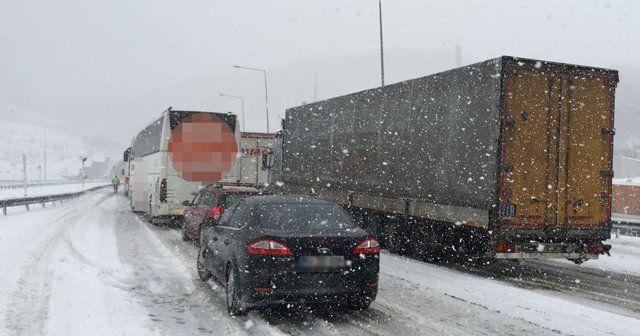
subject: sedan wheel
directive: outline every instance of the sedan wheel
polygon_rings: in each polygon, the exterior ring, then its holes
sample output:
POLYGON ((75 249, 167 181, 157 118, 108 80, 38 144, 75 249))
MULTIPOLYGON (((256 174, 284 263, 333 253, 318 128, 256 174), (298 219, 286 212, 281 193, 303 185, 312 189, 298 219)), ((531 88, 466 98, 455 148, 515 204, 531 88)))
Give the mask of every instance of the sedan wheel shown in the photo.
POLYGON ((230 315, 234 316, 238 316, 245 315, 246 311, 241 308, 240 303, 238 297, 239 297, 237 289, 236 272, 233 270, 229 270, 226 283, 226 297, 227 309, 230 315))
POLYGON ((202 281, 206 281, 210 279, 212 276, 211 272, 206 268, 206 266, 204 262, 205 260, 204 253, 203 249, 200 249, 197 260, 197 270, 199 277, 202 281))
POLYGON ((203 230, 203 226, 201 225, 200 227, 198 241, 200 247, 204 246, 205 245, 204 243, 203 230))
POLYGON ((186 233, 185 227, 185 223, 183 223, 181 227, 182 239, 184 241, 188 241, 190 240, 186 233))

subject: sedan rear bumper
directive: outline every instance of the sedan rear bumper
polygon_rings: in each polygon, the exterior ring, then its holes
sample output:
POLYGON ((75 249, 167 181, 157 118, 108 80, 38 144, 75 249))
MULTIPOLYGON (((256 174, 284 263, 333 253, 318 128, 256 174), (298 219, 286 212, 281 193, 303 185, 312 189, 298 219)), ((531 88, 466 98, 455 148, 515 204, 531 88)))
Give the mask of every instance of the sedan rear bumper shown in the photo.
POLYGON ((294 271, 289 266, 272 267, 264 268, 260 267, 248 268, 244 272, 240 272, 239 276, 243 291, 242 300, 247 307, 253 307, 293 303, 311 303, 334 302, 347 304, 355 300, 368 299, 372 300, 376 298, 378 287, 378 258, 372 258, 369 262, 361 263, 359 268, 346 269, 330 272, 306 272, 294 271))

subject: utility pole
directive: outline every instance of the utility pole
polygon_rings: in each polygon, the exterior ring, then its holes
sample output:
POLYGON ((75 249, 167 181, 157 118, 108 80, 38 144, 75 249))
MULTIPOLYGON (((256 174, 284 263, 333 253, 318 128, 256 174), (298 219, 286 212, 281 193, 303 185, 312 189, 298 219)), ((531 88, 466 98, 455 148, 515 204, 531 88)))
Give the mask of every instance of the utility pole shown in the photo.
POLYGON ((382 14, 382 9, 381 0, 379 0, 379 14, 380 34, 380 48, 381 68, 381 86, 383 87, 385 86, 384 81, 384 61, 383 40, 383 35, 382 14))
POLYGON ((22 156, 23 160, 23 173, 24 191, 24 197, 27 197, 27 176, 26 159, 26 155, 23 154, 22 156))
POLYGON ((87 159, 87 157, 83 157, 82 161, 82 165, 81 176, 80 175, 82 182, 82 191, 84 191, 85 190, 84 185, 84 181, 86 177, 85 168, 84 169, 84 164, 87 159))
POLYGON ((43 145, 44 151, 44 179, 46 182, 47 178, 47 159, 46 142, 47 144, 46 135, 46 124, 44 127, 44 141, 43 145))
POLYGON ((317 77, 317 73, 315 73, 314 84, 314 90, 313 101, 316 102, 317 102, 317 83, 318 85, 317 77))
POLYGON ((455 48, 455 63, 456 67, 461 67, 462 65, 462 49, 460 45, 458 43, 455 48))
POLYGON ((267 74, 266 70, 257 68, 248 67, 236 65, 233 65, 234 68, 244 69, 249 70, 258 71, 262 72, 264 76, 265 96, 266 121, 267 134, 268 133, 270 132, 269 125, 269 120, 268 99, 267 78, 267 74))

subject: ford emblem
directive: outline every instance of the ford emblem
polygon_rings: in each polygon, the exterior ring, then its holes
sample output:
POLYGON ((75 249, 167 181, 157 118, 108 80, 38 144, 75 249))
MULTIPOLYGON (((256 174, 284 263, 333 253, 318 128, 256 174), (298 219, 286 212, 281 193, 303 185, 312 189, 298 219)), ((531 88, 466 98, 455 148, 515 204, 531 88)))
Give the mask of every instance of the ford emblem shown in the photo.
POLYGON ((322 254, 327 254, 331 251, 330 250, 329 248, 321 247, 322 248, 318 248, 318 252, 322 254))

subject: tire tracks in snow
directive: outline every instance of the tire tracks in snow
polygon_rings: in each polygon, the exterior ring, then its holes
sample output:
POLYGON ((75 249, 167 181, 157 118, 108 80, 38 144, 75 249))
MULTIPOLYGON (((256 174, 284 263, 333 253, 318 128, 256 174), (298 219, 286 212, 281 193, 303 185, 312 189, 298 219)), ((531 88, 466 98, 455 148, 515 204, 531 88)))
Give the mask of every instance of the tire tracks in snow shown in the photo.
MULTIPOLYGON (((433 334, 469 335, 468 329, 462 332, 457 326, 448 325, 446 321, 438 321, 426 315, 403 308, 401 302, 389 302, 379 295, 369 310, 357 311, 337 307, 329 309, 298 309, 291 311, 284 309, 271 309, 252 311, 245 317, 228 317, 225 306, 224 287, 213 280, 204 286, 195 273, 195 264, 198 248, 192 244, 183 242, 178 231, 173 229, 151 225, 136 217, 140 225, 147 228, 160 239, 165 246, 174 253, 190 271, 195 289, 194 295, 202 295, 204 300, 202 304, 217 308, 216 322, 228 321, 233 325, 245 325, 251 321, 261 321, 276 328, 283 333, 293 335, 387 335, 391 334, 402 335, 418 335, 430 330, 433 334)), ((389 295, 392 297, 403 297, 405 288, 401 287, 389 295)), ((252 329, 248 330, 250 334, 261 334, 261 330, 252 329)), ((233 330, 232 326, 226 330, 233 330)))
POLYGON ((447 264, 442 266, 447 268, 481 277, 490 278, 526 289, 538 289, 551 291, 567 297, 585 301, 593 301, 608 306, 608 310, 627 317, 637 318, 640 311, 640 277, 631 275, 599 270, 590 268, 581 268, 571 265, 564 265, 557 263, 551 264, 547 261, 532 261, 517 263, 494 262, 490 265, 458 264, 447 264))
MULTIPOLYGON (((22 270, 17 283, 17 287, 11 294, 10 306, 6 313, 5 324, 10 333, 17 335, 40 335, 44 333, 44 328, 48 318, 51 292, 51 284, 53 272, 51 268, 51 263, 56 257, 55 250, 59 249, 64 241, 63 237, 68 234, 79 218, 83 216, 79 209, 71 206, 80 202, 86 203, 85 199, 78 199, 68 203, 60 210, 52 208, 53 211, 62 211, 60 215, 55 216, 44 224, 45 232, 25 249, 29 253, 24 261, 19 264, 22 270)), ((91 194, 87 198, 92 199, 96 196, 91 194)))
POLYGON ((211 285, 200 281, 195 271, 196 247, 181 240, 179 233, 175 230, 149 224, 130 212, 124 198, 117 198, 118 215, 116 217, 116 239, 121 262, 130 266, 134 271, 134 278, 129 281, 136 284, 128 289, 148 311, 150 321, 156 326, 156 330, 165 335, 208 335, 212 334, 257 335, 276 335, 280 332, 264 323, 256 323, 247 317, 238 317, 230 318, 227 313, 224 292, 220 292, 218 284, 211 285), (184 268, 187 274, 181 273, 184 268))

